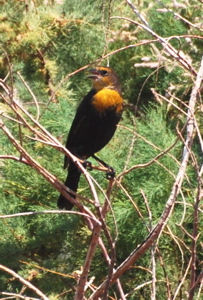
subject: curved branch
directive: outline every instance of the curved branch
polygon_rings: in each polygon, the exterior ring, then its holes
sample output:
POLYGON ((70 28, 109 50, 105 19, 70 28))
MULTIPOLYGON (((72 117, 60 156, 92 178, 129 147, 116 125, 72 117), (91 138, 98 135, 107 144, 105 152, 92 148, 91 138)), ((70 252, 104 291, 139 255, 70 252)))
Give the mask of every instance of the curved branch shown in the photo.
POLYGON ((23 278, 18 274, 12 270, 2 265, 0 265, 0 269, 8 273, 13 276, 13 277, 17 279, 23 284, 33 291, 44 300, 49 300, 49 298, 44 295, 41 291, 28 281, 23 278))

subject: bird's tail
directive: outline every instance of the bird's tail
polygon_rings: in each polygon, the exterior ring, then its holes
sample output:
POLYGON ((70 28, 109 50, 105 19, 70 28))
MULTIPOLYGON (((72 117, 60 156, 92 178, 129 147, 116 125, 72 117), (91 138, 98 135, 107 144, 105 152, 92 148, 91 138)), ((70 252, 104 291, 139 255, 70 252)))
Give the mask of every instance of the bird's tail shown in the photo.
MULTIPOLYGON (((72 162, 70 162, 68 169, 68 174, 66 180, 64 184, 69 188, 76 193, 77 191, 78 186, 80 178, 81 173, 77 166, 72 162)), ((59 195, 57 206, 61 209, 65 208, 67 210, 71 210, 74 205, 61 194, 59 195)), ((70 193, 70 196, 74 198, 76 197, 70 193)))

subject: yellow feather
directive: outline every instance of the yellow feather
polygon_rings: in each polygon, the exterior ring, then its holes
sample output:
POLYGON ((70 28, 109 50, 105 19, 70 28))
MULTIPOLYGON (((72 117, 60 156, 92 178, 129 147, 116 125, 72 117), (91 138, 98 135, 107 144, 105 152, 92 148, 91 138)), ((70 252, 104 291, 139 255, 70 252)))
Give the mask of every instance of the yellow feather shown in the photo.
POLYGON ((97 111, 102 112, 112 107, 116 107, 116 112, 120 112, 122 110, 122 106, 123 102, 122 98, 119 93, 115 90, 104 88, 96 93, 93 98, 93 102, 92 102, 94 106, 97 111))

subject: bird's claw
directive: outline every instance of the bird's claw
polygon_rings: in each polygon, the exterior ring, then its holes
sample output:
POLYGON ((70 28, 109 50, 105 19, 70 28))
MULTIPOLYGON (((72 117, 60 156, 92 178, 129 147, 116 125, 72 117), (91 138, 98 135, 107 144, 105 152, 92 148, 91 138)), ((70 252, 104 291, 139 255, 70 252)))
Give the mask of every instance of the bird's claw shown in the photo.
POLYGON ((92 163, 89 161, 85 160, 84 162, 83 160, 83 164, 84 168, 90 171, 92 170, 92 163))
POLYGON ((108 171, 106 173, 106 179, 110 180, 114 178, 115 176, 115 172, 113 168, 112 167, 108 167, 108 171))

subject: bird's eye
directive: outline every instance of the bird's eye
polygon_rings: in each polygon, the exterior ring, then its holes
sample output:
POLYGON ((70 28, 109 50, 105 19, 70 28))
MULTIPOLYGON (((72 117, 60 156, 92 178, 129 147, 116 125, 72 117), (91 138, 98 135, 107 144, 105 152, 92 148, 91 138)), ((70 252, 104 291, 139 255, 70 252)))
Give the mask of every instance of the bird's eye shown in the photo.
POLYGON ((109 75, 108 71, 104 70, 101 70, 100 72, 102 76, 108 76, 109 75))

